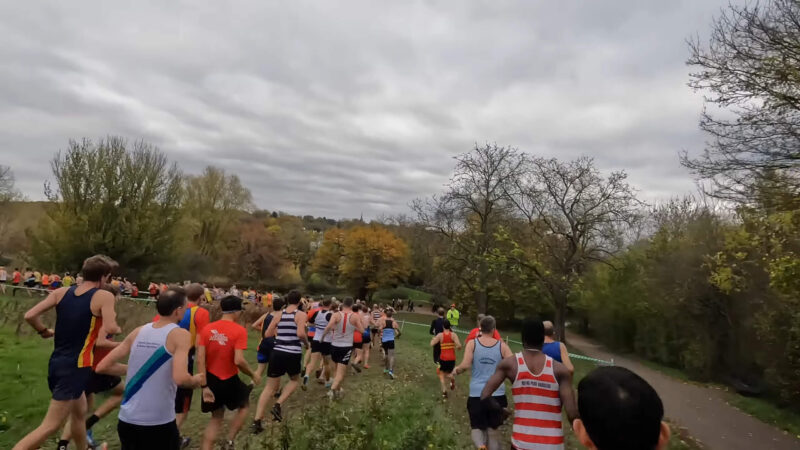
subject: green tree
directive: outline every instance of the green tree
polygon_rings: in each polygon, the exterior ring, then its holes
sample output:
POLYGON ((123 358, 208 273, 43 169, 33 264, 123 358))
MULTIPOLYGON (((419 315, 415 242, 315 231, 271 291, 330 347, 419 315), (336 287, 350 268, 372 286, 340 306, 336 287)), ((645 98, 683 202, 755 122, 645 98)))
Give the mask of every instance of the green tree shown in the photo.
POLYGON ((9 166, 0 165, 0 259, 3 259, 4 254, 10 244, 9 239, 13 238, 9 232, 9 226, 13 219, 11 209, 9 206, 10 203, 22 199, 22 194, 15 188, 15 178, 12 170, 9 166))
POLYGON ((150 268, 168 265, 174 255, 177 225, 181 216, 182 176, 177 166, 168 162, 166 157, 155 147, 142 141, 130 144, 121 137, 109 137, 96 143, 86 139, 79 141, 70 141, 67 149, 57 154, 51 162, 54 184, 46 184, 45 193, 52 203, 48 211, 48 216, 33 233, 33 252, 41 267, 52 269, 78 269, 85 258, 94 254, 106 254, 118 261, 123 269, 133 273, 150 268))
POLYGON ((405 280, 408 275, 410 263, 408 248, 405 242, 384 227, 375 225, 355 227, 347 230, 343 244, 343 256, 339 271, 340 279, 359 299, 369 299, 376 290, 386 287, 393 287, 405 280))
POLYGON ((185 210, 193 231, 192 241, 196 250, 203 256, 217 256, 219 251, 224 248, 225 242, 224 238, 230 231, 230 227, 236 223, 237 215, 242 212, 248 212, 253 209, 251 191, 242 185, 237 175, 233 174, 227 174, 224 170, 209 166, 205 168, 201 175, 187 177, 185 184, 185 210))

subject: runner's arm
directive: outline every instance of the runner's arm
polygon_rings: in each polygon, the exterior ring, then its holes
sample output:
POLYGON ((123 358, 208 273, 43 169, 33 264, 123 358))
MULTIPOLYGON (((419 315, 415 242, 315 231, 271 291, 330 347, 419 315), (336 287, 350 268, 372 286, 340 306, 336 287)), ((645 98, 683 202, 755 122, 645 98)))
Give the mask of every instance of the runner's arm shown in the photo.
POLYGON ((306 347, 310 346, 308 339, 307 330, 307 317, 306 313, 302 312, 298 312, 295 316, 295 320, 297 325, 297 336, 306 347))
POLYGON ((579 416, 575 398, 575 394, 572 385, 572 375, 566 367, 562 364, 555 361, 553 368, 555 376, 559 384, 559 393, 562 404, 570 424, 579 416))
POLYGON ((508 358, 513 356, 513 353, 510 348, 506 343, 501 340, 501 356, 503 359, 508 358))
POLYGON ((195 361, 197 364, 197 373, 200 377, 201 384, 200 385, 203 389, 208 389, 207 385, 206 372, 206 349, 201 340, 196 347, 195 361))
POLYGON ((251 369, 244 355, 244 349, 235 348, 234 359, 235 364, 239 369, 239 370, 247 375, 251 378, 254 378, 254 373, 251 369))
POLYGON ((24 316, 25 320, 44 338, 52 337, 54 333, 52 329, 47 328, 41 321, 41 315, 47 311, 55 307, 62 296, 65 288, 61 288, 49 293, 47 297, 38 303, 26 312, 24 316))
POLYGON ((267 313, 269 312, 265 313, 261 316, 254 322, 251 325, 252 328, 260 331, 262 325, 269 313, 267 313))
POLYGON ((456 333, 454 332, 453 331, 452 335, 455 345, 456 349, 461 349, 462 347, 461 343, 456 333))
POLYGON ((114 295, 106 291, 100 290, 93 295, 101 295, 101 301, 100 310, 103 321, 103 328, 101 331, 102 334, 118 334, 123 332, 116 322, 115 299, 114 295))
POLYGON ((466 342, 466 344, 461 363, 453 369, 453 374, 457 375, 461 372, 463 372, 472 367, 472 362, 475 345, 474 343, 475 339, 466 342))
POLYGON ((121 344, 121 342, 108 339, 106 335, 100 334, 96 343, 96 347, 107 348, 115 348, 121 344))
POLYGON ((181 387, 194 389, 200 385, 202 379, 199 374, 194 376, 188 372, 188 364, 189 358, 188 354, 191 347, 191 335, 187 330, 180 328, 176 328, 169 332, 167 339, 167 349, 172 351, 172 373, 173 381, 181 387))
POLYGON ((141 328, 140 326, 132 332, 116 347, 104 358, 98 364, 95 372, 108 375, 125 376, 127 371, 127 365, 119 363, 117 361, 128 355, 131 351, 132 345, 141 328))
POLYGON ((331 319, 327 325, 323 332, 322 337, 323 338, 333 330, 335 325, 337 324, 340 318, 340 317, 339 313, 335 313, 331 318, 331 319))
POLYGON ((433 337, 430 343, 430 346, 434 346, 440 342, 441 340, 441 333, 433 337))
POLYGON ((564 343, 560 343, 560 347, 562 362, 568 371, 572 374, 574 373, 574 367, 570 360, 569 353, 564 343))
POLYGON ((268 338, 266 337, 275 337, 277 334, 277 326, 282 316, 282 312, 278 312, 273 318, 270 323, 270 324, 262 337, 268 338))
POLYGON ((350 321, 355 327, 358 333, 363 334, 364 330, 362 323, 361 317, 356 314, 355 314, 350 317, 350 321))
POLYGON ((396 333, 396 337, 399 338, 402 334, 402 333, 396 320, 393 320, 393 328, 395 329, 396 333))

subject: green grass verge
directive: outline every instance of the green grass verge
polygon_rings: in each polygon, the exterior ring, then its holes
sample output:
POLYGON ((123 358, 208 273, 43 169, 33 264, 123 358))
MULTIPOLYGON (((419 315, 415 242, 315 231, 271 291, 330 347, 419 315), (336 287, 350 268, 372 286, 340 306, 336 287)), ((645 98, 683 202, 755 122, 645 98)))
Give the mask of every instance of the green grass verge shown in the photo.
MULTIPOLYGON (((237 449, 353 449, 366 448, 383 450, 402 449, 471 449, 466 401, 469 377, 465 375, 458 378, 458 387, 447 401, 442 401, 429 345, 430 337, 427 328, 406 323, 397 344, 396 380, 390 380, 382 373, 380 355, 376 347, 371 355, 371 368, 358 375, 349 375, 344 384, 344 398, 332 403, 326 398, 324 388, 314 383, 307 392, 297 391, 284 407, 285 420, 281 425, 270 424, 262 435, 252 437, 245 428, 237 440, 237 449)), ((0 448, 9 448, 26 433, 37 426, 46 411, 50 396, 46 380, 47 364, 53 341, 42 340, 24 326, 17 329, 21 313, 33 303, 33 299, 14 299, 0 297, 0 375, 5 383, 0 399, 0 448)), ((182 431, 193 439, 190 448, 198 448, 209 416, 199 412, 199 395, 195 395, 192 410, 182 431)), ((149 320, 153 312, 151 306, 122 303, 117 306, 126 331, 149 320)), ((119 448, 116 433, 116 411, 99 422, 94 428, 95 438, 109 443, 109 448, 119 448)), ((575 360, 575 383, 595 367, 593 363, 575 360)), ((697 448, 689 440, 685 440, 676 432, 669 446, 671 450, 697 448)), ((566 449, 576 449, 580 447, 565 420, 566 449)), ((251 333, 247 354, 254 365, 258 333, 251 333)), ((425 324, 430 323, 431 315, 413 314, 404 318, 425 324)), ((511 427, 509 423, 502 427, 508 443, 511 427)), ((52 440, 42 448, 54 449, 56 440, 52 440)), ((261 387, 257 387, 253 399, 252 410, 261 387)))
POLYGON ((747 397, 729 391, 728 403, 756 418, 764 422, 786 431, 800 438, 800 412, 785 408, 776 407, 774 403, 768 400, 759 398, 747 397))

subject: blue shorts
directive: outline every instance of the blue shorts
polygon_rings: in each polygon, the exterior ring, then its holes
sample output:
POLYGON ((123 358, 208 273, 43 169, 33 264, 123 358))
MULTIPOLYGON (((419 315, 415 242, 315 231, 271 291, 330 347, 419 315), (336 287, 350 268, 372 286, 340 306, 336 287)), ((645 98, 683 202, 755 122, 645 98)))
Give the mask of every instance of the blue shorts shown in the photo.
POLYGON ((54 363, 50 362, 48 369, 48 383, 52 396, 52 400, 63 401, 79 399, 87 388, 92 375, 92 371, 91 367, 78 368, 76 363, 70 365, 54 363))
POLYGON ((257 352, 257 362, 260 364, 267 364, 269 361, 270 355, 268 354, 264 354, 260 352, 257 352))

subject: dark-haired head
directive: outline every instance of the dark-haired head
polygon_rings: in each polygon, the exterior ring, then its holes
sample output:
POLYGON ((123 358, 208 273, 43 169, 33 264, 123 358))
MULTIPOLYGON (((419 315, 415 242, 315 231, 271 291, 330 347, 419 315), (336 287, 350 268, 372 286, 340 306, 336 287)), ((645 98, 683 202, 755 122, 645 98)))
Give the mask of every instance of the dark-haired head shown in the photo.
POLYGON ((573 425, 577 436, 584 446, 601 450, 654 450, 664 448, 669 440, 669 427, 663 423, 663 405, 656 391, 643 379, 629 370, 621 367, 600 367, 582 379, 578 386, 578 405, 580 416, 573 425))
POLYGON ((544 327, 541 320, 533 319, 526 319, 523 323, 522 327, 521 338, 523 347, 534 349, 541 349, 544 341, 544 327))
POLYGON ((179 287, 171 287, 160 294, 156 302, 156 308, 159 314, 163 317, 167 317, 171 316, 179 309, 185 307, 186 301, 186 295, 184 290, 179 287))
POLYGON ((447 330, 449 330, 451 329, 451 325, 449 321, 443 321, 443 328, 447 330))
POLYGON ((220 300, 220 306, 223 314, 233 314, 241 312, 242 310, 243 301, 240 297, 232 295, 228 295, 220 300))
POLYGON ((322 300, 321 304, 323 308, 329 308, 332 302, 331 298, 326 298, 322 300))
POLYGON ((349 308, 351 308, 352 307, 354 303, 354 299, 351 297, 345 297, 343 301, 343 306, 349 308))
POLYGON ((300 302, 302 297, 301 293, 297 290, 291 290, 286 296, 286 300, 289 305, 298 305, 300 302))
POLYGON ((273 311, 279 311, 284 308, 285 303, 283 299, 279 298, 273 300, 273 311))

